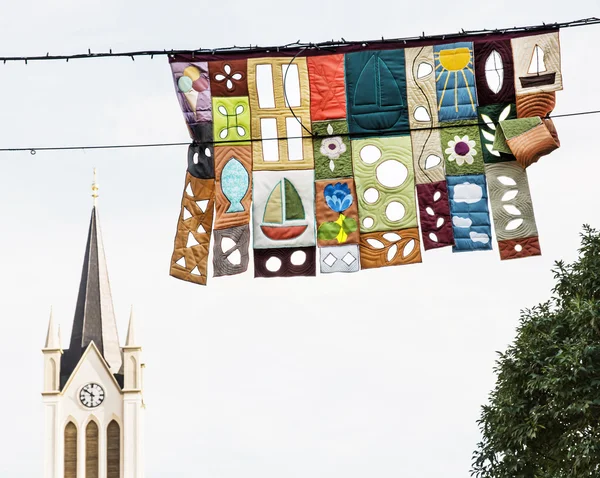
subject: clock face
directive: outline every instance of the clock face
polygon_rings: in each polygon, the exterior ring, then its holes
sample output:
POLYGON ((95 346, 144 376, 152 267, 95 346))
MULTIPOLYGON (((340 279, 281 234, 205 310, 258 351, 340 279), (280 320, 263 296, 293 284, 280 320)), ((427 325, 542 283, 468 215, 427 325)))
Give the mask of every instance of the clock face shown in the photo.
POLYGON ((99 406, 103 402, 105 397, 105 393, 103 389, 100 385, 93 383, 89 383, 82 388, 79 395, 80 400, 83 405, 88 408, 95 408, 99 406))

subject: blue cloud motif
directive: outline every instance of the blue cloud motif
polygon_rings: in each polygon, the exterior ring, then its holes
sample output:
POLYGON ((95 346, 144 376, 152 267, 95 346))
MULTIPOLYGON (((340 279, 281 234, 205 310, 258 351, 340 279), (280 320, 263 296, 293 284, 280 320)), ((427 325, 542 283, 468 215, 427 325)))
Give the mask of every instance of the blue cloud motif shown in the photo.
POLYGON ((353 198, 349 187, 347 184, 339 182, 335 184, 328 184, 324 190, 324 196, 328 206, 334 211, 341 213, 345 210, 350 207, 353 202, 353 198))

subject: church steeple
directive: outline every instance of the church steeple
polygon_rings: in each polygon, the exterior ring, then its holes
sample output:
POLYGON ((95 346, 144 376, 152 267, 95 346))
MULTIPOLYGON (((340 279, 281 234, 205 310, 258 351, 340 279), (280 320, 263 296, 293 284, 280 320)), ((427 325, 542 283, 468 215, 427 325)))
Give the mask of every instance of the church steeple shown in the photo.
POLYGON ((97 206, 98 188, 94 172, 94 182, 92 186, 92 196, 94 200, 91 216, 79 290, 72 330, 69 350, 65 353, 64 362, 63 377, 68 377, 91 342, 94 343, 108 364, 112 373, 116 374, 120 372, 122 364, 122 355, 119 342, 107 268, 99 223, 97 206))

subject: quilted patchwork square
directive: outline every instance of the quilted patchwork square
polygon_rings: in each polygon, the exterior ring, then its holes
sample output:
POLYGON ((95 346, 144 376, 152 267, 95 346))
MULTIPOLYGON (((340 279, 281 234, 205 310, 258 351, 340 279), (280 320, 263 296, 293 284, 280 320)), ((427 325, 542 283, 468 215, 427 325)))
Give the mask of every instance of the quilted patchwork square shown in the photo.
POLYGON ((310 87, 310 99, 311 117, 312 121, 317 121, 341 119, 346 119, 346 97, 344 63, 344 55, 340 54, 329 55, 310 57, 307 59, 310 87))
POLYGON ((254 171, 253 176, 253 220, 254 248, 301 247, 315 245, 315 211, 314 170, 305 171, 254 171))
POLYGON ((385 138, 371 138, 359 140, 352 140, 353 158, 355 181, 361 225, 361 232, 390 231, 394 230, 412 228, 417 226, 415 193, 414 188, 414 175, 410 137, 389 137, 385 138))
POLYGON ((322 180, 315 183, 318 246, 336 245, 359 242, 358 211, 354 183, 353 179, 342 179, 338 180, 322 180))
POLYGON ((477 99, 473 55, 473 44, 469 42, 458 42, 450 44, 437 45, 433 47, 434 51, 436 80, 437 101, 439 121, 444 122, 477 118, 477 99))
POLYGON ((455 244, 452 252, 457 252, 492 249, 491 234, 491 226, 487 200, 488 198, 485 175, 469 175, 467 176, 448 176, 447 181, 455 244))
POLYGON ((404 50, 391 50, 387 51, 364 51, 345 54, 345 64, 347 95, 347 116, 350 134, 374 135, 389 134, 409 134, 409 128, 406 92, 406 80, 404 50))
POLYGON ((315 167, 315 175, 316 179, 323 179, 352 177, 353 173, 352 164, 352 153, 346 120, 340 121, 326 121, 313 123, 313 133, 315 137, 313 140, 315 167))

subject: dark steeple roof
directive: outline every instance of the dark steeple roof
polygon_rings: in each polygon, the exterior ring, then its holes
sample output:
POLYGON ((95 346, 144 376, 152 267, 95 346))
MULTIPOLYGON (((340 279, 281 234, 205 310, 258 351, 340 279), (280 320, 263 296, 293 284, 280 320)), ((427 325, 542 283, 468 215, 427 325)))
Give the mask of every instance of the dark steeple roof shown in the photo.
POLYGON ((121 371, 122 361, 122 353, 120 348, 104 251, 98 218, 97 209, 95 205, 92 211, 79 291, 73 324, 69 349, 63 355, 61 366, 61 385, 65 384, 88 346, 93 341, 108 364, 112 373, 116 374, 121 371))

